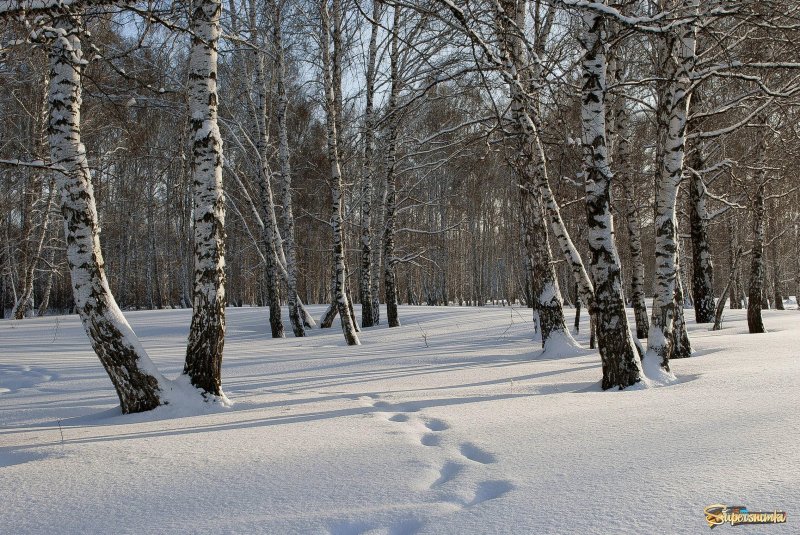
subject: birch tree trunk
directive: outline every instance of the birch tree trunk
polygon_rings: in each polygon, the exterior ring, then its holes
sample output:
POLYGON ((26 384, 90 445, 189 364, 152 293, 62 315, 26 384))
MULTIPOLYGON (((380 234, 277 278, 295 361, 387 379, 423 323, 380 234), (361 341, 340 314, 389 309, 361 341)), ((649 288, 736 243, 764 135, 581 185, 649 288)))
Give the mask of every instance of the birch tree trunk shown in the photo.
MULTIPOLYGON (((377 243, 380 245, 372 247, 371 280, 371 292, 373 320, 373 325, 380 325, 380 290, 382 259, 382 248, 381 243, 383 224, 383 200, 384 192, 381 187, 374 195, 378 201, 373 208, 373 218, 372 225, 374 229, 372 235, 372 243, 377 243)), ((383 181, 378 181, 378 185, 381 186, 383 181)))
POLYGON ((275 51, 275 74, 277 98, 276 116, 278 127, 278 155, 281 179, 281 188, 283 247, 285 254, 287 293, 287 300, 290 320, 295 337, 305 337, 305 328, 307 321, 303 317, 305 312, 297 294, 297 259, 291 186, 292 182, 292 174, 288 138, 288 132, 289 128, 287 122, 288 98, 285 80, 285 54, 282 35, 282 6, 278 4, 277 0, 273 0, 273 43, 275 51))
POLYGON ((590 259, 590 270, 594 287, 593 318, 603 369, 602 389, 608 389, 614 387, 625 388, 642 380, 641 364, 628 325, 622 288, 620 261, 614 240, 613 219, 611 212, 611 183, 613 176, 609 166, 606 142, 605 103, 606 79, 605 26, 603 17, 587 9, 583 14, 583 31, 581 38, 584 49, 581 117, 584 157, 587 224, 590 259))
MULTIPOLYGON (((708 225, 709 217, 706 205, 706 188, 702 177, 699 173, 705 166, 705 160, 703 152, 704 147, 702 141, 698 141, 688 156, 687 161, 690 197, 689 208, 690 229, 692 241, 692 294, 695 312, 696 323, 710 323, 714 321, 715 313, 715 301, 713 281, 713 266, 708 235, 708 225)), ((696 109, 698 100, 697 95, 693 95, 691 107, 696 109)))
MULTIPOLYGON (((678 36, 668 36, 665 61, 666 92, 661 95, 659 119, 660 134, 658 142, 663 144, 663 149, 656 150, 661 159, 656 162, 657 172, 655 234, 655 288, 645 365, 649 375, 657 376, 659 366, 664 372, 669 373, 669 360, 671 356, 675 313, 675 300, 678 257, 676 204, 678 191, 683 172, 688 108, 691 96, 688 92, 695 56, 696 41, 695 36, 696 28, 695 24, 685 24, 678 36)), ((683 0, 683 5, 696 12, 699 0, 683 0)))
POLYGON ((193 312, 188 341, 184 370, 193 385, 208 394, 221 396, 221 366, 223 354, 225 327, 225 263, 224 242, 225 202, 222 179, 223 154, 221 137, 217 121, 217 47, 220 34, 220 19, 221 5, 219 0, 198 0, 193 3, 190 24, 193 33, 189 66, 189 102, 192 161, 194 244, 193 312))
POLYGON ((258 185, 264 223, 262 234, 265 252, 265 276, 268 304, 270 311, 270 325, 272 338, 284 338, 284 330, 279 293, 278 263, 278 249, 282 247, 275 210, 274 199, 271 182, 271 172, 268 160, 269 134, 267 127, 268 101, 266 93, 266 79, 264 54, 257 48, 261 45, 258 35, 254 1, 251 10, 251 40, 256 48, 254 52, 256 67, 255 83, 257 114, 255 119, 257 130, 256 150, 259 158, 258 175, 258 185))
POLYGON ((373 198, 374 163, 375 147, 375 131, 374 104, 375 82, 377 55, 377 40, 379 28, 378 22, 381 15, 381 1, 373 0, 372 20, 367 62, 366 83, 365 91, 366 97, 363 137, 363 160, 361 212, 361 248, 360 297, 362 308, 362 327, 372 327, 376 322, 376 316, 373 310, 372 280, 373 272, 372 263, 373 259, 372 246, 372 220, 371 213, 373 198))
MULTIPOLYGON (((535 185, 546 182, 546 177, 538 176, 545 168, 545 162, 537 162, 536 157, 542 154, 534 152, 534 146, 520 126, 524 123, 523 109, 531 116, 540 117, 539 89, 543 83, 540 64, 535 60, 531 66, 522 38, 526 28, 527 0, 516 1, 502 0, 501 5, 503 12, 496 24, 500 30, 503 55, 507 57, 528 93, 528 99, 514 98, 513 88, 511 109, 516 127, 513 133, 518 145, 514 170, 520 182, 519 189, 523 230, 523 239, 531 274, 531 303, 538 318, 543 349, 562 348, 566 345, 573 347, 577 346, 566 326, 563 311, 563 302, 555 271, 548 239, 547 226, 541 193, 535 185)), ((536 53, 544 53, 544 35, 538 32, 536 53)))
POLYGON ((54 164, 62 167, 64 171, 55 174, 56 186, 60 194, 60 209, 65 221, 65 237, 75 306, 94 349, 110 378, 118 395, 123 413, 141 412, 152 409, 162 403, 164 379, 152 363, 118 306, 109 288, 100 244, 97 211, 85 147, 81 141, 80 110, 82 101, 81 74, 85 64, 77 25, 71 14, 63 14, 57 18, 49 50, 50 76, 48 104, 50 110, 48 131, 51 159, 54 164))
MULTIPOLYGON (((637 204, 635 181, 630 162, 631 156, 629 117, 625 94, 620 92, 611 103, 607 127, 612 148, 612 160, 617 170, 615 177, 623 186, 625 218, 628 234, 629 252, 631 260, 631 299, 636 326, 636 335, 637 339, 646 338, 649 326, 646 307, 644 284, 645 271, 642 251, 640 215, 637 204)), ((609 56, 607 76, 611 84, 619 83, 621 77, 616 55, 609 56)), ((619 35, 619 29, 614 24, 614 36, 619 35)))
POLYGON ((520 191, 523 206, 522 211, 524 230, 524 244, 531 263, 531 294, 533 307, 538 320, 543 347, 545 351, 563 349, 565 345, 573 347, 578 346, 567 329, 563 311, 563 303, 557 279, 547 236, 547 230, 541 200, 538 195, 523 187, 520 191))
POLYGON ((42 292, 42 297, 39 301, 39 308, 35 314, 40 318, 46 314, 48 309, 50 306, 50 295, 53 290, 53 278, 56 272, 55 260, 56 252, 55 247, 50 247, 50 251, 47 260, 47 282, 44 283, 44 289, 42 292))
POLYGON ((321 7, 322 32, 321 37, 324 85, 326 105, 328 160, 330 169, 331 213, 331 224, 333 236, 334 287, 333 292, 345 340, 348 345, 361 345, 349 309, 349 304, 346 292, 346 272, 344 248, 344 238, 342 224, 342 180, 338 149, 338 141, 337 92, 341 92, 341 87, 336 87, 334 74, 338 67, 333 63, 341 60, 341 0, 333 0, 333 9, 334 23, 333 34, 334 54, 332 59, 330 50, 331 28, 327 0, 321 0, 321 7))
MULTIPOLYGON (((628 172, 623 175, 623 185, 625 197, 625 207, 627 228, 629 237, 629 249, 632 267, 631 280, 631 296, 635 319, 637 338, 643 339, 648 337, 649 321, 646 308, 645 279, 645 271, 641 240, 641 232, 640 215, 636 200, 636 192, 632 173, 628 172)), ((625 138, 620 139, 620 151, 628 154, 629 143, 625 138)))
POLYGON ((680 259, 682 255, 679 248, 678 256, 679 260, 678 269, 676 280, 674 329, 673 328, 672 351, 671 359, 684 358, 691 357, 692 350, 685 323, 684 308, 685 297, 684 293, 682 277, 680 259))
POLYGON ((400 6, 394 6, 393 29, 391 40, 390 61, 391 83, 387 113, 389 120, 387 139, 386 175, 384 183, 385 190, 384 213, 383 240, 384 282, 387 319, 389 327, 399 327, 397 285, 395 269, 396 262, 394 249, 395 245, 394 241, 396 202, 396 175, 395 171, 398 128, 397 108, 400 89, 399 68, 399 36, 400 6))
POLYGON ((50 220, 50 210, 53 202, 55 191, 54 183, 52 180, 48 188, 47 198, 43 201, 41 209, 42 218, 39 224, 39 233, 32 248, 28 248, 28 254, 27 261, 24 267, 23 285, 21 293, 15 305, 13 317, 17 320, 23 319, 34 305, 33 294, 33 290, 36 267, 41 258, 50 220))
MULTIPOLYGON (((20 276, 20 292, 12 309, 12 317, 17 320, 23 319, 34 306, 33 290, 36 268, 40 260, 50 218, 49 212, 53 201, 54 191, 54 183, 50 182, 46 196, 43 200, 43 173, 39 170, 32 170, 31 177, 25 180, 22 196, 22 204, 20 213, 21 225, 19 264, 22 268, 20 276), (39 212, 39 235, 34 233, 34 218, 39 212)), ((33 123, 31 142, 34 146, 33 155, 36 160, 43 160, 47 149, 47 93, 48 79, 45 73, 41 106, 33 123)))
MULTIPOLYGON (((766 333, 762 317, 762 311, 765 270, 764 260, 765 222, 765 189, 767 181, 767 170, 765 166, 765 155, 767 147, 766 132, 761 131, 758 143, 758 156, 757 161, 760 167, 756 190, 752 200, 752 218, 753 238, 752 243, 749 287, 747 303, 747 316, 749 333, 753 334, 766 333)), ((765 124, 766 120, 762 118, 760 122, 765 124)))

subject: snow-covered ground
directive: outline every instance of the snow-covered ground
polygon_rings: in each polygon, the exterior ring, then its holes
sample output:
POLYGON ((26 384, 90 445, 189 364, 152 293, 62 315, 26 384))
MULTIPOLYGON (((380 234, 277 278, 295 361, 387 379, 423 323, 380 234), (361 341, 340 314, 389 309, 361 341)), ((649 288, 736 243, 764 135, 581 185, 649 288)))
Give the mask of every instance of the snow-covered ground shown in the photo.
MULTIPOLYGON (((270 340, 265 309, 229 309, 223 376, 225 392, 235 404, 232 409, 164 407, 147 414, 120 416, 114 391, 75 316, 0 322, 0 533, 433 533, 638 533, 695 533, 708 531, 702 509, 713 503, 749 506, 751 510, 788 510, 788 525, 719 527, 739 533, 799 533, 800 479, 800 311, 764 311, 769 334, 747 335, 744 311, 728 311, 722 332, 690 324, 696 357, 672 363, 679 383, 647 390, 600 392, 599 357, 594 351, 566 358, 542 358, 526 308, 401 307, 402 328, 377 327, 361 333, 362 347, 345 347, 340 330, 313 331, 307 339, 270 340)), ((157 365, 172 378, 180 372, 190 314, 187 310, 126 313, 157 365)))

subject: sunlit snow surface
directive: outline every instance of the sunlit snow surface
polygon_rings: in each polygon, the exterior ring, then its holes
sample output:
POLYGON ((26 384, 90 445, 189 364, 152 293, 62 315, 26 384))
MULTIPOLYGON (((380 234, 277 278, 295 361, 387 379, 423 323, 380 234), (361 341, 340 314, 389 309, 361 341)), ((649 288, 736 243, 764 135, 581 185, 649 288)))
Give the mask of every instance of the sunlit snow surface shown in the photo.
MULTIPOLYGON (((764 311, 768 334, 747 335, 744 311, 727 311, 723 331, 712 332, 689 321, 696 358, 672 362, 678 382, 670 386, 619 392, 599 392, 599 355, 587 351, 568 357, 542 356, 527 309, 519 308, 400 307, 403 328, 376 327, 361 333, 361 347, 345 347, 340 328, 312 331, 307 339, 270 340, 265 309, 229 309, 224 366, 224 390, 235 406, 168 406, 146 414, 121 416, 112 387, 75 316, 0 322, 0 533, 332 533, 336 534, 489 533, 698 533, 707 531, 702 508, 713 503, 748 506, 752 510, 787 510, 788 526, 719 527, 739 533, 797 533, 800 502, 800 311, 764 311)), ((181 371, 190 311, 127 312, 127 317, 154 361, 169 378, 181 371)), ((585 322, 578 341, 587 343, 585 322)))

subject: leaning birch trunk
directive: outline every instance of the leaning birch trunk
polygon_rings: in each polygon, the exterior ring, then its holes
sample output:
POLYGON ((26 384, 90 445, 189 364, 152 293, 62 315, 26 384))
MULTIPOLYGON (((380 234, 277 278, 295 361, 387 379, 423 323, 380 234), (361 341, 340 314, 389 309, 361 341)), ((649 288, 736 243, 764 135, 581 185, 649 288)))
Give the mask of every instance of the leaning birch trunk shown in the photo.
MULTIPOLYGON (((474 44, 480 46, 497 67, 504 80, 508 84, 512 103, 515 103, 517 127, 526 144, 533 152, 536 169, 532 172, 536 180, 535 187, 542 199, 553 234, 561 252, 569 266, 577 287, 579 297, 588 307, 591 315, 593 310, 594 290, 581 258, 570 237, 549 184, 546 165, 546 157, 539 133, 540 119, 536 113, 537 109, 528 92, 528 84, 520 78, 520 74, 512 59, 511 51, 507 45, 500 46, 500 56, 495 57, 484 41, 477 35, 468 23, 463 12, 453 4, 448 4, 450 11, 459 21, 474 44)), ((518 19, 508 15, 512 12, 523 16, 510 5, 497 4, 496 9, 498 37, 502 40, 508 31, 510 35, 517 35, 518 19)), ((530 58, 537 70, 542 69, 537 55, 530 58)), ((476 270, 474 277, 479 278, 476 270)), ((477 301, 483 302, 481 297, 477 301)))
POLYGON ((389 327, 396 327, 400 326, 398 314, 398 301, 394 251, 395 247, 394 239, 395 227, 396 197, 396 156, 398 131, 397 102, 400 89, 399 70, 399 39, 397 33, 400 10, 400 6, 394 6, 394 21, 391 42, 390 60, 391 84, 387 113, 389 120, 389 128, 387 146, 387 170, 384 184, 385 190, 383 238, 384 283, 387 314, 387 320, 389 327))
POLYGON ((282 7, 277 1, 273 0, 272 8, 274 13, 273 26, 273 43, 275 51, 275 74, 277 98, 276 116, 278 127, 278 155, 281 179, 281 189, 283 248, 285 252, 285 257, 288 309, 293 332, 296 337, 305 337, 305 326, 312 327, 303 317, 305 312, 297 294, 297 262, 292 195, 291 191, 292 177, 288 139, 288 126, 287 122, 288 98, 285 80, 285 55, 282 39, 282 7))
MULTIPOLYGON (((677 195, 683 172, 688 108, 691 96, 688 92, 695 58, 696 38, 696 25, 692 23, 682 27, 680 35, 668 38, 665 61, 666 66, 667 90, 661 96, 659 119, 661 134, 658 141, 663 144, 663 149, 656 152, 663 157, 656 162, 657 175, 655 229, 655 287, 645 364, 649 377, 656 378, 663 374, 667 379, 672 377, 669 366, 669 360, 671 356, 675 311, 675 296, 677 280, 677 195)), ((682 4, 696 12, 699 0, 684 0, 682 4)))
POLYGON ((188 340, 184 371, 193 385, 208 394, 221 396, 221 366, 223 354, 225 327, 225 270, 224 239, 225 203, 222 179, 223 158, 221 137, 217 121, 217 48, 220 31, 220 18, 221 6, 219 0, 197 0, 192 6, 190 26, 192 30, 192 43, 189 64, 189 103, 192 156, 194 251, 193 311, 188 340))
MULTIPOLYGON (((531 278, 531 303, 537 316, 543 348, 558 350, 566 345, 573 347, 577 346, 566 326, 563 311, 563 302, 552 259, 541 192, 536 190, 534 184, 543 182, 546 178, 534 176, 543 171, 544 165, 536 161, 537 154, 520 126, 525 120, 519 116, 526 107, 529 115, 540 117, 539 92, 542 82, 541 65, 537 62, 530 66, 521 34, 526 31, 527 0, 517 2, 503 0, 501 4, 503 15, 496 23, 500 30, 503 55, 509 59, 523 84, 528 90, 528 99, 512 98, 511 109, 517 126, 513 134, 519 147, 514 167, 520 182, 519 188, 524 244, 530 266, 531 278), (515 23, 509 28, 511 19, 515 23)), ((539 42, 538 51, 543 52, 544 44, 539 42)))
POLYGON ((141 412, 152 409, 162 403, 165 380, 152 363, 118 306, 109 288, 100 244, 97 212, 86 151, 81 139, 80 122, 81 92, 81 72, 85 62, 76 26, 71 15, 67 14, 56 19, 53 40, 49 48, 50 80, 48 101, 50 110, 48 131, 51 159, 64 169, 55 175, 56 185, 60 194, 60 210, 65 220, 65 237, 75 306, 93 347, 116 389, 123 413, 141 412))
POLYGON ((728 297, 729 288, 733 285, 736 278, 736 274, 738 269, 738 264, 742 254, 741 248, 738 248, 731 266, 729 276, 726 285, 716 306, 714 323, 712 329, 712 330, 716 331, 721 329, 721 325, 724 308, 728 297))
MULTIPOLYGON (((345 340, 349 346, 360 344, 349 310, 349 305, 346 293, 344 239, 342 224, 342 178, 339 160, 336 106, 336 93, 342 89, 335 86, 333 74, 337 67, 333 64, 330 48, 331 33, 330 28, 330 18, 327 0, 322 0, 321 5, 323 73, 326 107, 328 162, 330 167, 331 223, 333 238, 334 283, 333 292, 345 340)), ((337 61, 341 61, 341 9, 340 0, 333 0, 334 20, 333 40, 335 49, 334 54, 337 61)))
MULTIPOLYGON (((298 314, 302 321, 303 325, 307 328, 312 328, 316 326, 316 322, 305 307, 298 293, 295 292, 296 306, 297 306, 298 314)), ((277 259, 277 266, 280 273, 288 287, 289 273, 287 267, 287 258, 283 251, 283 247, 276 247, 277 259)), ((295 271, 296 269, 296 259, 295 261, 295 271)), ((280 241, 280 235, 277 240, 280 241)))
POLYGON ((381 1, 373 0, 373 7, 371 29, 367 62, 366 83, 366 99, 363 138, 363 160, 361 212, 361 269, 359 281, 360 299, 362 306, 362 327, 371 327, 377 322, 373 311, 372 278, 373 272, 372 263, 373 259, 372 246, 372 223, 371 211, 373 199, 374 162, 375 148, 375 134, 374 101, 377 52, 378 23, 381 13, 381 1))
POLYGON ((614 240, 613 221, 611 210, 611 182, 613 177, 608 162, 605 116, 606 67, 603 17, 587 9, 583 14, 584 31, 581 38, 584 49, 581 117, 584 154, 586 205, 590 267, 594 289, 593 318, 603 369, 602 389, 608 389, 614 387, 625 388, 642 380, 641 364, 628 325, 622 288, 620 261, 614 240))
POLYGON ((547 229, 541 201, 537 193, 532 193, 525 188, 519 188, 523 199, 524 244, 531 262, 532 277, 531 286, 533 307, 537 315, 544 352, 562 350, 566 346, 577 347, 578 345, 567 329, 563 311, 563 304, 548 241, 547 229))

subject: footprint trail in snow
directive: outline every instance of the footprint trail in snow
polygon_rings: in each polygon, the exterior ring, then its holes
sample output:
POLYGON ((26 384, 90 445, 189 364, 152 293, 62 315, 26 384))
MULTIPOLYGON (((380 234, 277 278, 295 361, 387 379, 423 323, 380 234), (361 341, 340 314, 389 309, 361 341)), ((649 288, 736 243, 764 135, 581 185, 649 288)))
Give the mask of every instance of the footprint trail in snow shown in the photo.
POLYGON ((417 440, 423 450, 419 454, 429 466, 426 477, 421 478, 420 487, 424 494, 428 494, 432 503, 446 504, 458 510, 466 509, 491 500, 501 498, 515 488, 510 480, 496 477, 500 470, 497 457, 492 453, 469 441, 460 441, 452 434, 450 424, 439 418, 428 418, 417 408, 410 405, 393 404, 371 395, 358 398, 364 405, 375 409, 375 416, 386 420, 397 426, 413 440, 417 440))

